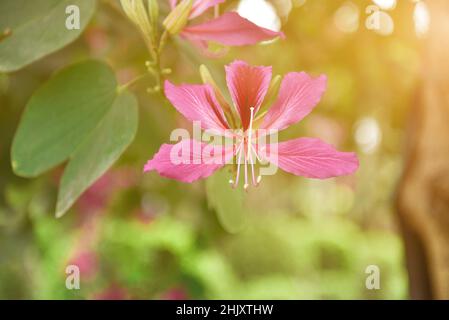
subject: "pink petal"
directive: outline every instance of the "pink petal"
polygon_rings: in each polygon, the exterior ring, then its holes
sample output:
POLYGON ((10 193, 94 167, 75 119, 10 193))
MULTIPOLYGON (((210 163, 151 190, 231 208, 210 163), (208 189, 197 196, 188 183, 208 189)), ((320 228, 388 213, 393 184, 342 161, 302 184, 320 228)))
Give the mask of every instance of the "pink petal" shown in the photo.
POLYGON ((325 74, 315 79, 303 72, 298 73, 290 73, 285 76, 282 82, 277 100, 272 107, 268 110, 260 129, 272 129, 281 130, 299 121, 309 114, 312 110, 319 102, 326 88, 327 80, 325 74))
POLYGON ((233 146, 226 149, 222 146, 215 145, 199 142, 195 140, 183 140, 175 145, 163 144, 160 149, 151 160, 148 161, 144 168, 144 172, 155 170, 162 176, 183 182, 190 183, 199 179, 206 178, 229 162, 232 158, 233 154, 233 146))
POLYGON ((192 40, 198 40, 213 41, 224 45, 233 46, 251 45, 263 41, 270 40, 279 36, 283 38, 286 36, 281 32, 275 32, 258 26, 246 19, 242 17, 236 12, 227 12, 217 18, 204 23, 184 28, 182 33, 185 38, 192 40))
POLYGON ((359 166, 359 162, 355 153, 344 152, 340 152, 334 149, 334 147, 318 139, 308 138, 300 138, 280 143, 276 147, 272 145, 268 146, 265 158, 282 169, 290 173, 300 176, 322 179, 351 174, 355 172, 359 166))
POLYGON ((259 66, 255 67, 249 65, 245 62, 241 61, 236 61, 225 67, 227 84, 234 104, 241 118, 243 129, 246 130, 249 126, 251 113, 250 108, 255 107, 254 114, 256 114, 262 103, 269 87, 272 74, 272 68, 270 67, 259 66))
POLYGON ((187 84, 176 86, 166 80, 165 85, 165 94, 168 99, 178 111, 191 121, 200 121, 202 129, 210 129, 219 131, 219 132, 229 128, 229 126, 224 115, 224 113, 215 96, 213 89, 208 85, 187 85, 187 84))
POLYGON ((209 9, 210 8, 221 3, 225 2, 225 0, 196 0, 193 4, 189 19, 193 19, 199 16, 209 9))

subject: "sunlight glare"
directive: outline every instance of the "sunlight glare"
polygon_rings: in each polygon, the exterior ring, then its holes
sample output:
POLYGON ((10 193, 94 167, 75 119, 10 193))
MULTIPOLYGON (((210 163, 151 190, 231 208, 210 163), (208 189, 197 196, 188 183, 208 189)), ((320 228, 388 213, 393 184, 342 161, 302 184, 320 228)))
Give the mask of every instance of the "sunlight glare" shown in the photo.
POLYGON ((423 2, 417 2, 415 6, 413 16, 415 27, 415 31, 418 37, 423 37, 428 32, 430 21, 430 16, 427 5, 423 2))
POLYGON ((390 10, 395 8, 396 6, 396 0, 373 0, 374 3, 382 9, 385 10, 390 10))
POLYGON ((357 31, 359 24, 359 10, 357 6, 352 2, 348 1, 341 6, 334 14, 334 22, 338 29, 343 32, 350 33, 357 31))
POLYGON ((374 153, 377 149, 381 141, 382 137, 381 131, 377 120, 371 117, 365 117, 359 121, 356 125, 355 135, 355 139, 360 148, 364 153, 369 154, 374 153))
POLYGON ((265 0, 241 0, 238 5, 237 12, 243 17, 249 20, 259 26, 273 31, 279 31, 281 28, 281 22, 278 16, 274 7, 270 3, 265 0))

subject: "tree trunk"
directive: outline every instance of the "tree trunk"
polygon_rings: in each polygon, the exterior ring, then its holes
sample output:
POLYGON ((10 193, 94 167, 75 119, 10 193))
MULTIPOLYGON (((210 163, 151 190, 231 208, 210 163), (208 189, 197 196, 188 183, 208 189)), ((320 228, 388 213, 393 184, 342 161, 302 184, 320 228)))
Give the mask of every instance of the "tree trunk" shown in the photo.
POLYGON ((445 0, 426 1, 430 9, 431 25, 423 46, 422 77, 410 116, 411 120, 406 148, 406 159, 405 170, 398 191, 397 205, 404 236, 410 284, 410 293, 412 299, 449 299, 449 1, 445 0))

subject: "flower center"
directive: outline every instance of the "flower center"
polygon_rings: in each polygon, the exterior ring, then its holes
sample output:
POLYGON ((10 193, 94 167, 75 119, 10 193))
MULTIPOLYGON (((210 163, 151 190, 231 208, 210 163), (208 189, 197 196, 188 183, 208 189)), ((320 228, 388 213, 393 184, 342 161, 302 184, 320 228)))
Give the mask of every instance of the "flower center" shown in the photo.
POLYGON ((244 164, 244 174, 245 178, 244 189, 247 190, 249 186, 248 175, 248 166, 251 170, 251 178, 253 186, 258 186, 262 178, 259 174, 256 178, 255 171, 255 161, 256 159, 260 160, 256 151, 256 148, 252 141, 254 113, 254 107, 250 107, 251 115, 249 127, 238 146, 236 151, 237 167, 237 171, 235 180, 230 179, 229 182, 233 188, 236 188, 239 182, 240 176, 241 165, 244 164))

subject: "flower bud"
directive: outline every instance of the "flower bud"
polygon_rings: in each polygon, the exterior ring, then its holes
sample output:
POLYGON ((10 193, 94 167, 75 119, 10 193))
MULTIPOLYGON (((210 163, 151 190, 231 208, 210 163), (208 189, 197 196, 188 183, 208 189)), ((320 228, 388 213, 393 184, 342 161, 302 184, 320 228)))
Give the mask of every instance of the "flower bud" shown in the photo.
POLYGON ((163 23, 164 27, 167 29, 170 34, 175 35, 179 33, 184 28, 188 21, 189 16, 192 8, 193 0, 183 0, 176 6, 166 18, 163 23))
POLYGON ((202 80, 204 84, 206 84, 210 85, 213 89, 216 97, 224 112, 227 119, 231 121, 232 124, 236 124, 235 123, 234 115, 229 104, 226 100, 220 89, 216 83, 207 67, 205 65, 201 65, 199 69, 202 80))
POLYGON ((265 96, 264 101, 260 109, 262 111, 268 109, 274 102, 278 95, 282 79, 282 77, 283 76, 277 75, 272 78, 269 87, 265 96))
POLYGON ((120 0, 122 7, 126 14, 133 23, 140 28, 141 31, 146 38, 149 39, 153 36, 154 30, 153 30, 144 5, 143 0, 120 0))
POLYGON ((281 75, 277 75, 273 77, 270 83, 270 85, 267 91, 267 93, 264 99, 268 101, 276 98, 278 94, 281 84, 282 77, 281 75))
POLYGON ((148 0, 148 8, 150 20, 154 33, 157 33, 158 25, 159 12, 159 8, 158 1, 156 0, 148 0))
POLYGON ((281 75, 277 75, 273 77, 271 81, 263 102, 258 112, 258 115, 254 121, 254 125, 255 127, 259 127, 261 125, 268 110, 274 103, 277 99, 281 84, 282 80, 282 76, 281 75))

